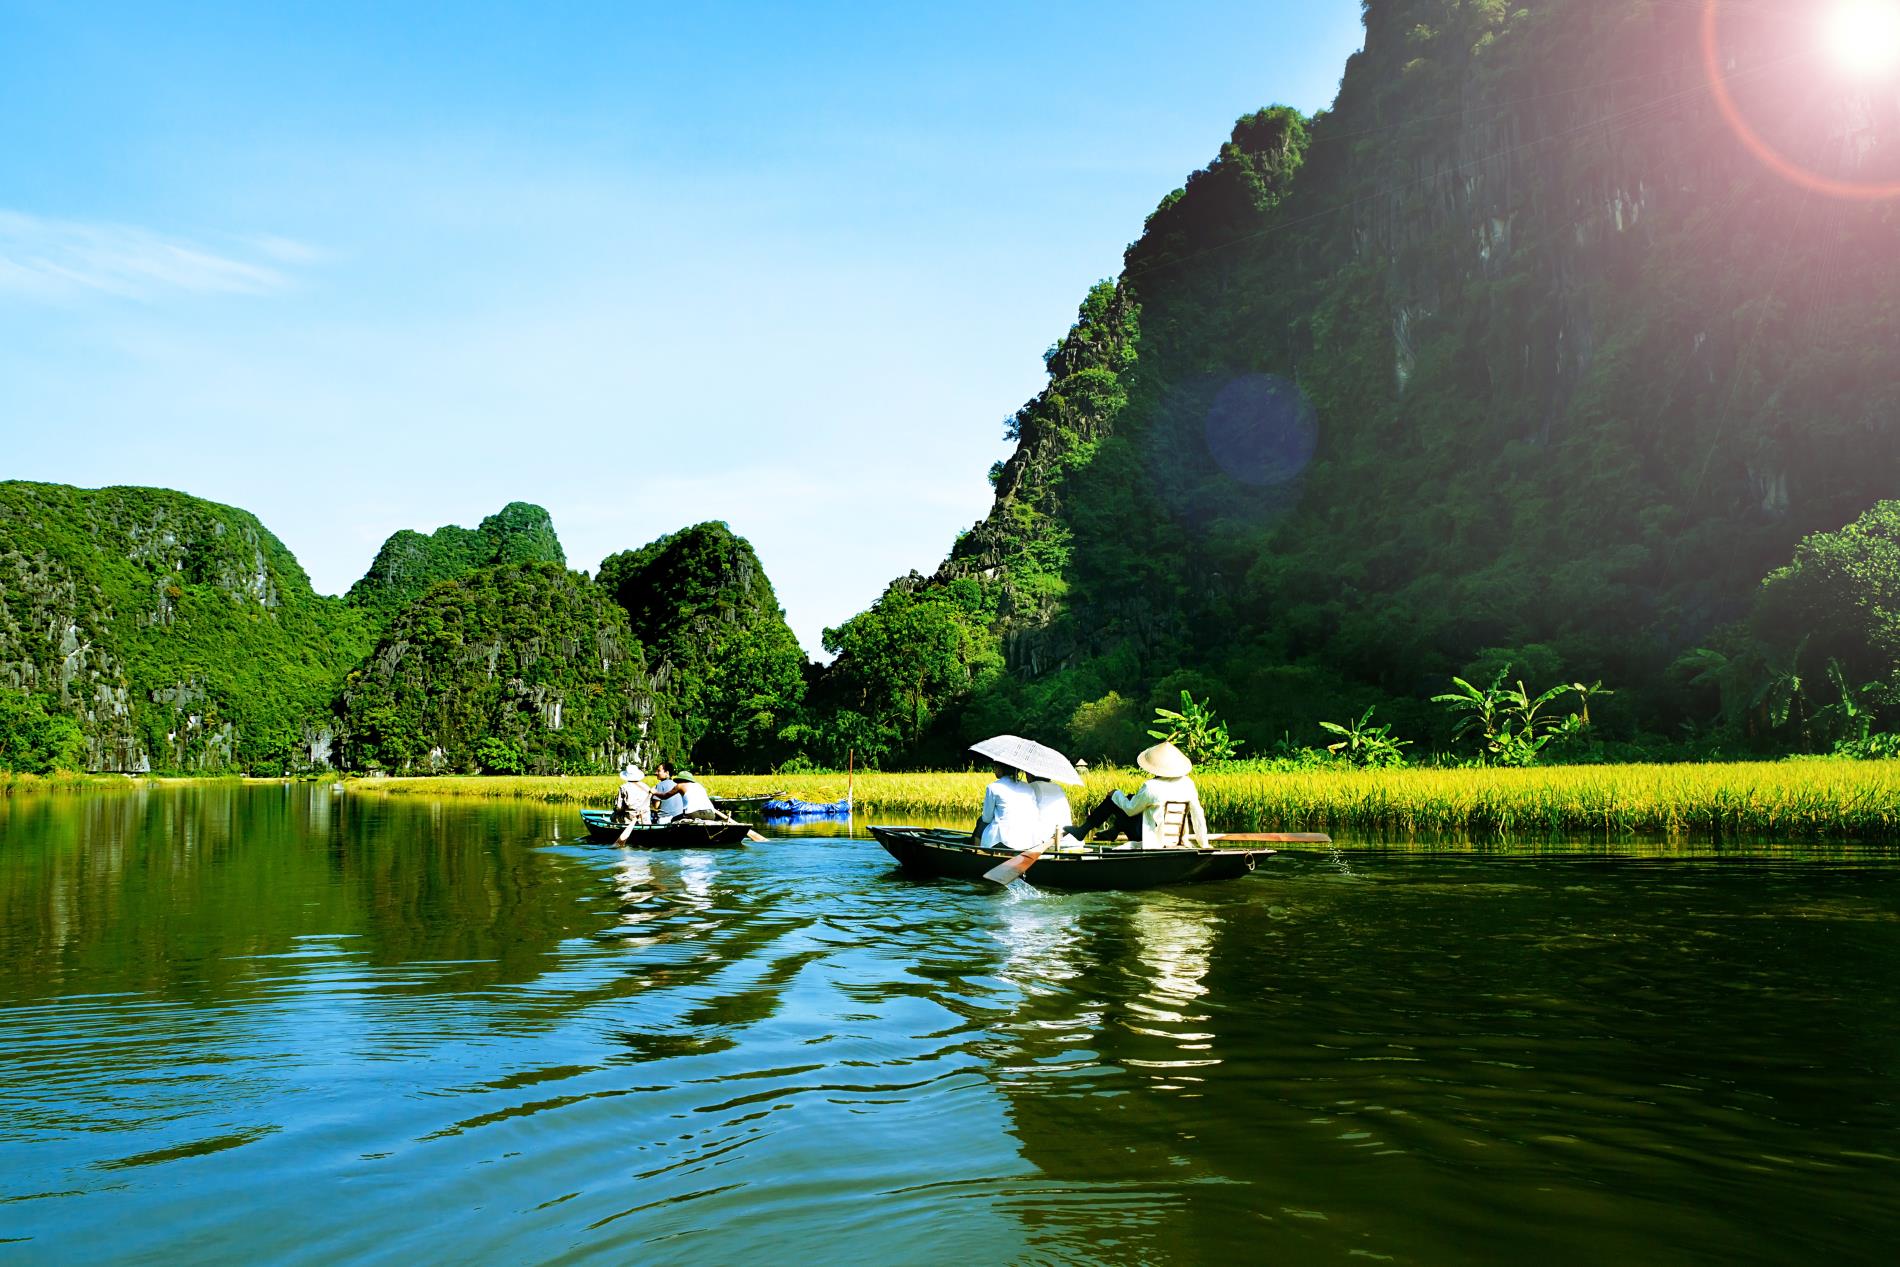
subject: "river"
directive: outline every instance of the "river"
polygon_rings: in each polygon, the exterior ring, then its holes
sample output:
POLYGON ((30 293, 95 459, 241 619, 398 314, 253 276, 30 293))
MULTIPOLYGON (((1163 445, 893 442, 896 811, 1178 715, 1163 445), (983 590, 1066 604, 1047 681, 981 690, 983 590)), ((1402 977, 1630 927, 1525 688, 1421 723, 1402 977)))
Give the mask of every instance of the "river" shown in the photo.
POLYGON ((1143 893, 1070 895, 903 878, 873 841, 812 833, 733 850, 630 854, 582 844, 571 808, 399 800, 307 787, 207 787, 0 800, 0 1262, 1067 1263, 1512 1263, 1888 1261, 1900 1234, 1900 854, 1868 849, 1799 857, 1769 849, 1699 856, 1340 849, 1284 855, 1242 881, 1143 893))

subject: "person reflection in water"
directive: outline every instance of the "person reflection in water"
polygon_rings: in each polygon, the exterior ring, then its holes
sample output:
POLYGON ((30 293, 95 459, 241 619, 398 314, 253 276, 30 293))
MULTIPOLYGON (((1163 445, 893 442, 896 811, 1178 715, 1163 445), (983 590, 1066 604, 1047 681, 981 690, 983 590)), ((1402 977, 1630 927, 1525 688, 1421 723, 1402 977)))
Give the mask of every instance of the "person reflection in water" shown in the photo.
POLYGON ((1163 742, 1142 751, 1136 758, 1136 765, 1151 776, 1133 793, 1114 790, 1085 818, 1079 832, 1085 839, 1100 831, 1106 839, 1127 838, 1145 848, 1173 846, 1190 838, 1197 847, 1210 848, 1204 812, 1193 780, 1189 776, 1193 763, 1172 742, 1163 742), (1175 813, 1184 815, 1186 830, 1174 839, 1177 829, 1162 830, 1171 803, 1181 806, 1175 813))

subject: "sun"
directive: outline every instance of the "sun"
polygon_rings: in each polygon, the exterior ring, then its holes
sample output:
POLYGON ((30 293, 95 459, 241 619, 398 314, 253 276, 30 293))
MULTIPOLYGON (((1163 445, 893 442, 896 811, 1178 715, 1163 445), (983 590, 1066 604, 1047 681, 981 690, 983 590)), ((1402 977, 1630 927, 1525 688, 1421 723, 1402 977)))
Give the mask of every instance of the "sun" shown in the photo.
POLYGON ((1825 54, 1844 74, 1860 79, 1886 77, 1900 71, 1900 0, 1837 0, 1823 16, 1819 41, 1825 54))

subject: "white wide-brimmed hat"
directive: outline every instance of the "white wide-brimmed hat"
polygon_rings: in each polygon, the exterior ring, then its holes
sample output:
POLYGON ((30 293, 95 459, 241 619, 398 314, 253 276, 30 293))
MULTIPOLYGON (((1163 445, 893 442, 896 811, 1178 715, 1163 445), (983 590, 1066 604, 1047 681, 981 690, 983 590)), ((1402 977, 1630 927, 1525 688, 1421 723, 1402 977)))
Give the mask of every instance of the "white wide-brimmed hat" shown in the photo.
POLYGON ((1013 735, 1004 734, 992 737, 971 745, 968 750, 1034 776, 1070 785, 1080 785, 1083 781, 1073 765, 1056 749, 1013 735))
POLYGON ((1141 751, 1136 758, 1136 763, 1142 770, 1161 778, 1174 778, 1186 776, 1192 769, 1192 763, 1186 755, 1171 742, 1165 741, 1141 751))
POLYGON ((644 779, 644 773, 637 765, 629 764, 622 769, 621 773, 624 780, 633 781, 640 781, 644 779))

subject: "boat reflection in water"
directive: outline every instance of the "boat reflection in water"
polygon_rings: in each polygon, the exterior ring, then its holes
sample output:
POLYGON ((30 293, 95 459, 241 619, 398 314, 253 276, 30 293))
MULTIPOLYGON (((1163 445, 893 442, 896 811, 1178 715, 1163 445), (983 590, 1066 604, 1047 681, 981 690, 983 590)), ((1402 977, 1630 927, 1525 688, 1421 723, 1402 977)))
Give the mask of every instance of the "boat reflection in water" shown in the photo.
POLYGON ((1221 1207, 1243 1186, 1203 1154, 1196 1137, 1216 1130, 1211 1117, 1231 1114, 1207 1083, 1222 1075, 1217 1016, 1223 1011, 1209 978, 1216 968, 1222 924, 1219 904, 1172 893, 1053 894, 1018 885, 999 907, 995 935, 1004 952, 996 973, 1019 997, 1009 1016, 988 1030, 995 1044, 988 1075, 1004 1096, 1010 1129, 1036 1177, 1010 1191, 1007 1201, 1030 1251, 1062 1261, 1098 1261, 1105 1243, 1129 1261, 1161 1261, 1195 1240, 1196 1211, 1206 1202, 1221 1207), (1107 1143, 1105 1116, 1130 1127, 1107 1143))
POLYGON ((1163 1040, 1176 1049, 1177 1055, 1161 1058, 1128 1056, 1129 1067, 1152 1071, 1152 1089, 1198 1094, 1204 1076, 1187 1071, 1217 1066, 1221 1061, 1210 1054, 1216 1034, 1205 1027, 1212 1023, 1211 1013, 1202 1008, 1218 917, 1210 911, 1159 899, 1130 913, 1137 959, 1149 976, 1148 989, 1130 998, 1127 1028, 1133 1035, 1163 1040))

